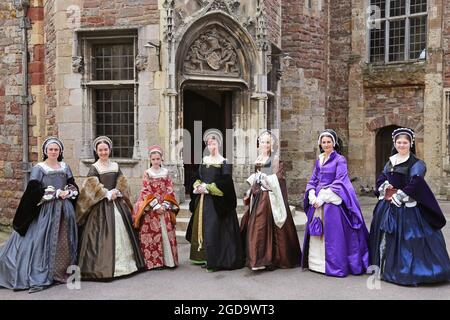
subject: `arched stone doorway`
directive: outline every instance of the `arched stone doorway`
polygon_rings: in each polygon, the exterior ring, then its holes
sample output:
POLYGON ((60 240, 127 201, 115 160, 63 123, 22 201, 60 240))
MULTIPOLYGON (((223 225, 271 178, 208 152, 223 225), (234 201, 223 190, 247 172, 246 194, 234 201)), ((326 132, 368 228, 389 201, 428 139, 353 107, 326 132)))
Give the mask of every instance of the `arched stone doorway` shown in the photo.
POLYGON ((226 130, 233 128, 232 124, 233 102, 240 91, 230 87, 215 86, 211 84, 199 83, 200 84, 191 83, 187 83, 182 87, 181 92, 183 107, 183 129, 187 130, 183 133, 190 133, 183 137, 184 143, 183 161, 184 163, 184 184, 186 193, 189 193, 192 182, 192 176, 198 169, 200 156, 195 157, 195 143, 191 143, 193 138, 202 137, 206 130, 211 129, 217 129, 224 134, 224 138, 221 153, 226 157, 230 150, 226 149, 230 143, 225 138, 226 130), (190 151, 185 149, 190 147, 190 151), (191 141, 186 140, 191 139, 191 141))
POLYGON ((383 169, 391 154, 393 144, 392 143, 392 132, 400 126, 393 125, 389 125, 379 129, 376 135, 376 179, 383 169))
POLYGON ((178 153, 178 157, 185 161, 177 163, 178 183, 184 187, 182 193, 190 191, 186 187, 193 172, 197 167, 201 157, 196 159, 194 150, 200 143, 203 150, 201 137, 205 130, 217 126, 223 133, 225 144, 224 156, 233 164, 233 176, 238 194, 245 188, 245 178, 250 174, 251 160, 256 158, 256 139, 259 131, 267 127, 267 99, 264 69, 261 62, 263 54, 258 49, 249 33, 231 16, 221 11, 211 11, 179 31, 174 60, 175 73, 173 99, 174 106, 169 128, 179 135, 169 141, 169 149, 174 150, 181 140, 183 147, 178 153), (201 134, 195 134, 193 121, 202 121, 201 134), (226 136, 225 129, 233 129, 234 135, 226 136))

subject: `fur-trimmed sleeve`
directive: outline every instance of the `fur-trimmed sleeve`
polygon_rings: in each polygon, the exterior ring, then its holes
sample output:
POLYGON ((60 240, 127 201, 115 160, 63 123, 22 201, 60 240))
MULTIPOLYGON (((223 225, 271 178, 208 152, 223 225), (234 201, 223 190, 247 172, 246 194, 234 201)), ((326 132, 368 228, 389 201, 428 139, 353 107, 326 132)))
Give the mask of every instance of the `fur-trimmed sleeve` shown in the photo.
POLYGON ((44 194, 45 187, 41 183, 43 177, 43 173, 36 165, 32 170, 30 178, 31 178, 23 195, 21 199, 15 215, 13 221, 13 229, 17 232, 22 236, 25 235, 31 222, 39 215, 40 210, 40 206, 37 205, 41 199, 44 194))
POLYGON ((77 224, 81 226, 85 222, 91 207, 98 203, 100 201, 105 198, 108 190, 104 186, 99 180, 98 176, 95 174, 96 172, 95 168, 91 167, 87 178, 84 182, 82 186, 78 200, 76 204, 76 214, 77 224))

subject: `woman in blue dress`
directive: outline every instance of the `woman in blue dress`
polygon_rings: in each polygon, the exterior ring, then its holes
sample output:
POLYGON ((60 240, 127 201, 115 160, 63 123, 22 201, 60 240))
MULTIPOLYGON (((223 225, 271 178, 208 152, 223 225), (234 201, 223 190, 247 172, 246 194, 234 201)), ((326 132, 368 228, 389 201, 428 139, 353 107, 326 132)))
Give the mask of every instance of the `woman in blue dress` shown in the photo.
POLYGON ((386 164, 383 171, 377 180, 377 194, 379 200, 374 210, 374 214, 371 226, 369 242, 370 250, 370 264, 379 266, 380 275, 382 280, 402 285, 417 285, 421 283, 431 283, 448 281, 450 277, 450 262, 441 228, 445 226, 446 220, 435 197, 424 179, 426 171, 426 166, 424 162, 416 157, 414 153, 415 134, 413 130, 408 128, 397 128, 392 135, 394 146, 392 155, 386 164))
POLYGON ((68 267, 76 264, 77 244, 77 228, 75 218, 75 202, 78 196, 78 188, 75 183, 73 175, 68 165, 62 162, 64 146, 58 138, 48 137, 42 147, 44 161, 34 166, 31 172, 30 180, 20 202, 13 221, 14 230, 10 238, 0 250, 0 287, 18 290, 29 289, 30 293, 42 290, 55 283, 66 282, 68 267))

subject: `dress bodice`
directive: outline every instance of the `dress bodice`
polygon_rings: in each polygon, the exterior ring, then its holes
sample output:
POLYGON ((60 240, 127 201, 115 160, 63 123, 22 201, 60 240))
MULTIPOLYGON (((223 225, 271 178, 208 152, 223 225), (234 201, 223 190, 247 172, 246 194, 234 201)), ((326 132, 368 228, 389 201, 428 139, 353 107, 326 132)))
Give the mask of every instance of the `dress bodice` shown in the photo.
POLYGON ((104 186, 106 188, 109 190, 114 189, 116 186, 118 176, 118 172, 109 172, 107 173, 99 174, 99 180, 104 186))
POLYGON ((323 159, 320 156, 316 163, 317 175, 318 180, 320 185, 325 186, 331 184, 336 178, 337 168, 337 164, 339 160, 342 156, 335 152, 333 152, 327 160, 322 164, 323 159))
POLYGON ((61 169, 53 169, 46 165, 45 163, 41 162, 36 165, 32 170, 30 180, 37 180, 41 182, 44 187, 52 186, 56 189, 63 189, 67 184, 67 180, 73 177, 72 173, 68 165, 62 162, 60 162, 61 169))
POLYGON ((424 176, 426 169, 424 162, 418 159, 412 154, 411 154, 407 161, 401 163, 397 165, 395 165, 389 160, 386 164, 383 171, 389 182, 395 188, 399 189, 403 189, 409 182, 411 176, 415 175, 419 175, 424 176))
POLYGON ((115 188, 117 183, 117 180, 119 176, 120 172, 120 170, 117 163, 113 162, 111 162, 110 166, 106 167, 102 167, 97 163, 92 164, 91 170, 88 175, 89 176, 90 176, 94 175, 98 177, 99 181, 103 184, 106 189, 110 190, 115 188))
POLYGON ((255 166, 255 171, 259 171, 268 175, 272 174, 273 172, 272 165, 273 159, 273 155, 266 160, 264 164, 260 163, 256 163, 255 166))
POLYGON ((207 184, 212 183, 219 179, 222 174, 222 166, 226 164, 204 164, 204 163, 200 165, 199 169, 199 173, 201 181, 207 183, 207 184))

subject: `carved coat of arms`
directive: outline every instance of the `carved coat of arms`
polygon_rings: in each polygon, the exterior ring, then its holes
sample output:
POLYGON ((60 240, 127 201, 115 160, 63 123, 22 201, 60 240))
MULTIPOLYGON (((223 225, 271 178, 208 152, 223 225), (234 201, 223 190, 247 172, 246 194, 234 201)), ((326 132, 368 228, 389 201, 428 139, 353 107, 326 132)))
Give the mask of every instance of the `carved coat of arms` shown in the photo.
POLYGON ((229 40, 228 40, 215 28, 200 35, 192 44, 188 51, 185 61, 185 72, 190 73, 198 73, 205 74, 218 73, 230 76, 239 76, 240 70, 238 57, 235 49, 229 40))

